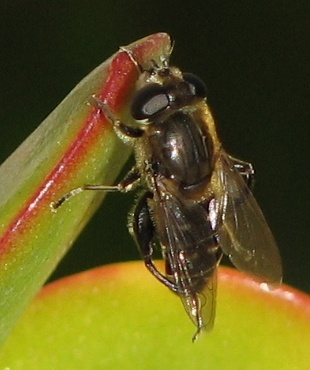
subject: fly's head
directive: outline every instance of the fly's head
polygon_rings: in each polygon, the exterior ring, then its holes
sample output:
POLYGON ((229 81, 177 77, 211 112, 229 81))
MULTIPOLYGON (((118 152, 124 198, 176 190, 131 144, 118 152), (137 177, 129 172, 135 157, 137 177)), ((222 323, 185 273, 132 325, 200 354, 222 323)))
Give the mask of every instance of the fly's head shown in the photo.
POLYGON ((170 67, 168 61, 164 60, 161 65, 154 64, 153 69, 142 72, 136 84, 136 91, 133 97, 131 107, 131 115, 141 125, 148 125, 158 120, 162 121, 172 113, 176 111, 187 107, 190 110, 196 109, 196 104, 206 99, 206 88, 203 82, 196 76, 190 73, 182 73, 181 70, 175 67, 170 67))

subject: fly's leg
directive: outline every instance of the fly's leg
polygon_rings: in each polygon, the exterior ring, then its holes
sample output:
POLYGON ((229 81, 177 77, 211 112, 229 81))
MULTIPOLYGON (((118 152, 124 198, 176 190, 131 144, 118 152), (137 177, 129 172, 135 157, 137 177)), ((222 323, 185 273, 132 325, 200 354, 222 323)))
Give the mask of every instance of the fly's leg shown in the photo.
POLYGON ((112 123, 117 136, 119 136, 121 140, 125 142, 130 141, 130 139, 134 139, 140 137, 144 134, 144 131, 136 127, 126 125, 120 121, 110 109, 106 101, 102 100, 101 100, 95 96, 92 96, 89 103, 93 104, 101 109, 101 110, 105 115, 112 123))
POLYGON ((180 293, 178 287, 159 271, 154 264, 152 259, 153 249, 152 247, 154 243, 155 233, 155 227, 152 219, 148 202, 149 199, 152 199, 152 195, 150 192, 146 192, 139 200, 135 208, 132 219, 132 229, 131 231, 137 243, 145 265, 147 269, 151 272, 153 276, 168 288, 174 292, 180 293))
MULTIPOLYGON (((53 211, 55 211, 65 202, 74 196, 86 190, 113 192, 117 191, 125 193, 132 190, 137 185, 139 181, 141 176, 139 171, 135 166, 131 170, 119 184, 112 186, 108 186, 100 184, 89 185, 85 185, 73 189, 56 201, 51 203, 50 205, 53 211)), ((106 102, 101 100, 94 96, 91 96, 90 103, 95 105, 99 107, 102 111, 112 123, 115 131, 120 138, 124 141, 134 140, 134 139, 142 136, 144 132, 143 130, 130 126, 124 124, 114 116, 106 102)))
POLYGON ((198 338, 201 333, 205 328, 201 314, 201 303, 196 294, 195 297, 193 297, 196 309, 196 323, 197 329, 193 337, 192 336, 192 341, 193 343, 197 341, 198 338))
POLYGON ((255 181, 255 171, 251 163, 246 162, 235 158, 231 156, 229 156, 233 163, 234 168, 237 170, 244 180, 251 191, 253 190, 255 181))
POLYGON ((51 203, 50 206, 53 211, 55 211, 64 203, 74 196, 84 191, 89 190, 96 191, 117 192, 121 192, 125 193, 133 190, 139 183, 141 176, 139 170, 134 166, 127 174, 123 179, 123 180, 116 185, 109 186, 100 184, 88 185, 84 185, 80 187, 73 189, 67 193, 59 199, 51 203))

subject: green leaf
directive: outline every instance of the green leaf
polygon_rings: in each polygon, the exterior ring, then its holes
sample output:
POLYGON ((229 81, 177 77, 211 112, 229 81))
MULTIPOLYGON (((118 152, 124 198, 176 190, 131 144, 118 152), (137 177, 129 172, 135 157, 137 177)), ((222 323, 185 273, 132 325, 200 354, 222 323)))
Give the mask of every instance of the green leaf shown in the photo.
MULTIPOLYGON (((131 151, 115 135, 110 123, 97 105, 91 102, 92 95, 106 102, 111 110, 117 117, 124 118, 128 109, 128 103, 138 75, 137 67, 126 51, 120 51, 98 67, 85 78, 7 160, 0 168, 1 185, 0 190, 0 285, 1 302, 0 307, 0 345, 4 341, 12 327, 31 299, 42 285, 98 206, 103 195, 93 192, 86 192, 77 196, 61 207, 56 214, 51 212, 50 203, 58 199, 73 188, 89 183, 97 183, 112 184, 131 151)), ((148 66, 152 59, 156 59, 170 48, 170 40, 167 34, 159 33, 141 40, 127 47, 133 54, 139 63, 148 66)))
POLYGON ((302 293, 284 285, 278 290, 268 291, 245 275, 235 270, 224 268, 219 268, 218 306, 214 332, 202 334, 196 343, 192 343, 191 339, 195 329, 185 313, 180 300, 152 277, 144 267, 142 261, 133 263, 117 264, 92 270, 60 280, 45 287, 29 308, 7 343, 0 355, 0 368, 21 369, 59 370, 94 369, 209 369, 251 370, 260 369, 308 369, 310 361, 309 343, 310 339, 310 298, 302 293))

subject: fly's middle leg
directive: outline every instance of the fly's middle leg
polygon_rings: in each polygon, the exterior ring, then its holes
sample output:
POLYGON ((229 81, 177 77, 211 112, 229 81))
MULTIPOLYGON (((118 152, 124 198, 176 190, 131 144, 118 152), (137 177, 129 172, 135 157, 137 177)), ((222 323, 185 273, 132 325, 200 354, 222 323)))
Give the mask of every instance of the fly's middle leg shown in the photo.
MULTIPOLYGON (((101 191, 113 192, 117 191, 122 192, 127 192, 133 190, 138 183, 141 176, 139 171, 135 166, 132 169, 119 184, 111 186, 99 184, 84 185, 73 189, 56 201, 52 202, 50 205, 53 211, 56 211, 61 205, 74 196, 86 190, 101 191)), ((136 139, 143 135, 144 131, 138 128, 131 126, 126 125, 119 120, 110 109, 108 105, 105 101, 102 101, 93 95, 90 99, 90 103, 95 105, 100 108, 103 114, 110 120, 117 135, 124 141, 128 141, 136 139)))
POLYGON ((116 185, 110 185, 112 186, 99 184, 88 185, 84 185, 80 187, 75 188, 70 191, 57 200, 51 203, 50 206, 53 211, 55 211, 64 203, 74 196, 82 192, 90 190, 93 191, 119 192, 125 193, 133 190, 139 184, 141 176, 139 170, 134 166, 127 174, 123 179, 123 180, 116 185))

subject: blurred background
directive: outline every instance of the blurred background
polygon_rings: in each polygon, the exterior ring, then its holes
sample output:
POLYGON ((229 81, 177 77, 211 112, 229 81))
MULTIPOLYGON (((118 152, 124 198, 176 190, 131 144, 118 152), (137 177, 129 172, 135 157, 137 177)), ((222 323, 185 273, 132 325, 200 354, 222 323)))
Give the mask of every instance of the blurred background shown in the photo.
MULTIPOLYGON (((86 74, 116 51, 120 45, 125 45, 150 34, 161 31, 168 32, 176 42, 172 58, 172 63, 201 77, 208 87, 208 101, 213 110, 223 144, 227 151, 237 157, 252 162, 257 172, 254 193, 278 242, 284 265, 284 281, 310 293, 310 252, 309 177, 310 75, 309 69, 310 57, 310 2, 301 0, 289 1, 190 1, 186 3, 174 0, 150 2, 144 0, 126 1, 91 0, 85 1, 70 0, 58 1, 2 0, 0 4, 0 163, 4 160, 39 124, 86 74)), ((104 264, 141 258, 126 229, 127 213, 134 199, 133 195, 111 194, 54 273, 52 279, 104 264)))

